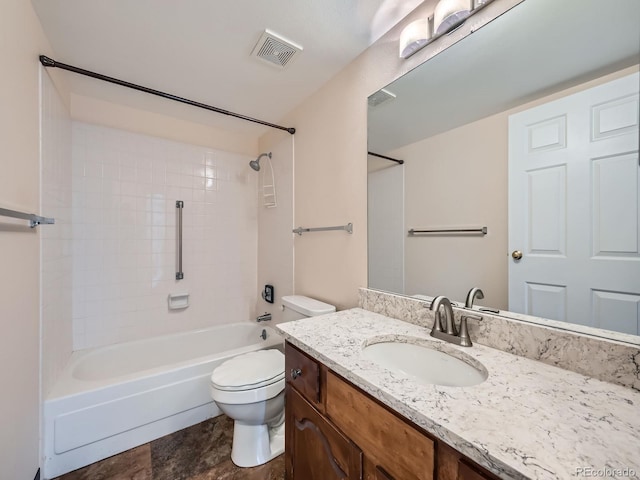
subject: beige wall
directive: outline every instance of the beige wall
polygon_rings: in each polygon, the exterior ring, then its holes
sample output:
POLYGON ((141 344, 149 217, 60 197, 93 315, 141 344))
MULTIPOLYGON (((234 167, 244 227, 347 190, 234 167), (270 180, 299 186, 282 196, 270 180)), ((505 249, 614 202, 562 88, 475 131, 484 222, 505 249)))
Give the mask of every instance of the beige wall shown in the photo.
POLYGON ((502 309, 507 307, 507 140, 506 114, 498 114, 396 150, 389 155, 405 159, 405 224, 407 229, 488 226, 488 235, 422 235, 405 238, 405 294, 445 295, 452 299, 464 301, 467 291, 474 286, 481 287, 486 297, 483 304, 502 309))
MULTIPOLYGON (((0 217, 0 263, 3 276, 0 287, 0 383, 3 392, 0 397, 0 478, 32 480, 38 468, 39 457, 39 231, 26 227, 24 221, 14 222, 0 217)), ((52 54, 30 2, 21 0, 8 0, 3 3, 0 18, 0 57, 4 61, 3 73, 0 80, 0 144, 2 148, 0 159, 0 206, 36 213, 39 208, 39 114, 38 85, 39 54, 52 54)))
MULTIPOLYGON (((295 255, 295 293, 312 296, 342 308, 357 306, 357 288, 367 284, 367 209, 366 205, 367 173, 367 97, 374 92, 410 70, 518 3, 521 0, 499 0, 490 4, 458 29, 406 60, 398 59, 398 41, 402 28, 415 19, 432 13, 436 1, 427 0, 419 7, 282 120, 298 129, 295 135, 294 222, 296 226, 315 227, 339 225, 353 222, 355 232, 351 235, 341 232, 310 233, 294 239, 295 255)), ((269 142, 263 142, 264 148, 269 148, 269 142)))
POLYGON ((98 99, 75 94, 71 94, 71 115, 73 119, 81 121, 158 137, 185 143, 214 148, 230 152, 252 155, 257 154, 258 146, 258 140, 256 135, 238 134, 210 126, 172 117, 98 99))

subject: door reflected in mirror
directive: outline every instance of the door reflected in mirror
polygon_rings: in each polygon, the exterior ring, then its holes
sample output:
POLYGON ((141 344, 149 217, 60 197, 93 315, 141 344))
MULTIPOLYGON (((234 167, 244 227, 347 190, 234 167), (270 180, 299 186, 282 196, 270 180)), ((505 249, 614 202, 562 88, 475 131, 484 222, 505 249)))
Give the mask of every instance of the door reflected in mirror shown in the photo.
MULTIPOLYGON (((409 295, 445 295, 462 303, 469 288, 481 287, 486 297, 478 304, 501 310, 504 315, 521 318, 525 314, 583 326, 640 336, 640 169, 638 155, 638 65, 640 58, 640 1, 619 0, 613 13, 594 0, 527 0, 384 88, 396 96, 368 108, 368 151, 405 161, 402 165, 369 155, 368 188, 369 287, 409 295)), ((640 337, 622 337, 636 343, 640 337)))

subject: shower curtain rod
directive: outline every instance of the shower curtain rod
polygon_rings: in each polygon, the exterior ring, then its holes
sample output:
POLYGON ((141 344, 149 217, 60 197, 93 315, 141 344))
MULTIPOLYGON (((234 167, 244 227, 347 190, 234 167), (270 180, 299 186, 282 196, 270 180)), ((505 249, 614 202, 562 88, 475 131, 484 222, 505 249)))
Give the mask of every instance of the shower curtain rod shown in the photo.
POLYGON ((56 61, 44 55, 40 55, 39 58, 42 65, 46 67, 55 67, 111 83, 165 98, 189 105, 205 109, 211 111, 274 128, 286 131, 293 135, 297 129, 290 127, 286 127, 232 112, 205 104, 167 93, 121 80, 56 61))
POLYGON ((372 152, 370 151, 368 151, 368 155, 374 156, 380 158, 395 162, 399 164, 404 164, 404 160, 401 160, 390 157, 372 152))

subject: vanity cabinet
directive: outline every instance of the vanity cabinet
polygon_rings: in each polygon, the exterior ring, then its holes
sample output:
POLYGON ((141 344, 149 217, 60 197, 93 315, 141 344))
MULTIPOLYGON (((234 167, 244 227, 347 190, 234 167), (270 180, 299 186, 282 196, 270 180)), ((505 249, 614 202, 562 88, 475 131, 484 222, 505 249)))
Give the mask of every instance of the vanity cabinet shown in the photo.
POLYGON ((286 389, 286 433, 285 458, 286 480, 326 480, 341 479, 390 480, 494 480, 498 478, 447 445, 435 439, 332 371, 288 342, 285 347, 287 384, 286 389))
POLYGON ((499 478, 488 472, 443 442, 438 442, 437 478, 441 480, 481 480, 496 479, 499 478))
POLYGON ((318 412, 298 393, 291 387, 287 385, 286 396, 286 419, 289 423, 286 427, 286 445, 296 455, 288 455, 286 460, 289 479, 320 480, 353 480, 362 478, 362 452, 357 446, 338 430, 318 412))

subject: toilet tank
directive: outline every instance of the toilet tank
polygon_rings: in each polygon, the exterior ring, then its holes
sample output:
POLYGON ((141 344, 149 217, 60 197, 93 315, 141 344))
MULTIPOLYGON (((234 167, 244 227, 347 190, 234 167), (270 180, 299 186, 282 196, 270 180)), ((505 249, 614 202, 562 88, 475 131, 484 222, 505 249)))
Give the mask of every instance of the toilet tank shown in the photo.
POLYGON ((283 321, 289 321, 331 313, 336 311, 335 306, 331 305, 309 297, 298 295, 282 296, 282 303, 284 308, 283 317, 283 321))

